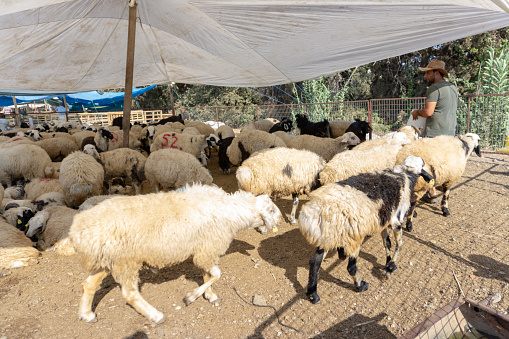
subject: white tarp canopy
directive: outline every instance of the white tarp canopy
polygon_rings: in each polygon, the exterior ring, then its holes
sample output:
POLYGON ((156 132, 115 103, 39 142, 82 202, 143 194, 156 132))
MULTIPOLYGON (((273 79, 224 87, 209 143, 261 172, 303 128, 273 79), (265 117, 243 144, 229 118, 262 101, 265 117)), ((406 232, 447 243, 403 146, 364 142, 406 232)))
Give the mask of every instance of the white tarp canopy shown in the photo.
MULTIPOLYGON (((319 1, 261 0, 138 0, 133 86, 139 86, 172 82, 224 86, 260 87, 306 80, 468 36, 491 30, 509 26, 509 0, 395 0, 319 1)), ((128 0, 0 0, 0 93, 61 93, 125 87, 125 76, 128 22, 128 0)))

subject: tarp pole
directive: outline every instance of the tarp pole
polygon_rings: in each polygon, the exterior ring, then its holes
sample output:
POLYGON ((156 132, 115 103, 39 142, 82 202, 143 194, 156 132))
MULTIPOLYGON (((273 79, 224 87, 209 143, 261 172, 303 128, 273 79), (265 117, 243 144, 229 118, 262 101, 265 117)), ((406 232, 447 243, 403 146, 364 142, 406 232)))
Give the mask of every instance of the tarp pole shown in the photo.
POLYGON ((14 107, 15 105, 15 111, 14 109, 15 115, 15 125, 19 126, 19 128, 21 124, 21 120, 19 115, 19 111, 17 103, 15 96, 12 96, 14 107))
POLYGON ((68 113, 69 111, 67 106, 65 94, 61 96, 63 96, 63 103, 66 110, 65 114, 66 118, 66 122, 70 121, 69 120, 68 113))
POLYGON ((136 22, 136 18, 137 4, 136 0, 129 0, 129 12, 128 35, 126 66, 125 88, 123 110, 123 118, 122 122, 123 130, 123 147, 128 147, 129 143, 130 117, 131 112, 132 94, 133 78, 135 46, 136 22))
POLYGON ((170 85, 170 95, 171 107, 173 116, 177 115, 176 114, 174 104, 173 90, 173 86, 174 82, 171 82, 170 85))

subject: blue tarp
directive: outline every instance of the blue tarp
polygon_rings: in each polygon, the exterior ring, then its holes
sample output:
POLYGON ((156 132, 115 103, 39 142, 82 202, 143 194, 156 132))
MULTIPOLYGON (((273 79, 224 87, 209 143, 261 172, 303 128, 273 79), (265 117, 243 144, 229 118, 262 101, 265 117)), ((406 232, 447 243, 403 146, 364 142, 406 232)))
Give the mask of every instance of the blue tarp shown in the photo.
MULTIPOLYGON (((116 103, 121 103, 124 99, 124 92, 105 92, 101 94, 97 91, 88 91, 90 92, 85 92, 70 94, 65 94, 66 103, 70 105, 77 104, 103 106, 107 106, 116 103)), ((15 96, 17 104, 22 104, 36 101, 40 101, 57 97, 61 100, 63 100, 63 95, 50 95, 48 96, 15 96)), ((0 96, 0 107, 9 106, 14 105, 12 96, 0 96)), ((145 88, 137 89, 138 88, 133 88, 132 96, 133 98, 146 92, 155 87, 155 85, 152 85, 145 88)))

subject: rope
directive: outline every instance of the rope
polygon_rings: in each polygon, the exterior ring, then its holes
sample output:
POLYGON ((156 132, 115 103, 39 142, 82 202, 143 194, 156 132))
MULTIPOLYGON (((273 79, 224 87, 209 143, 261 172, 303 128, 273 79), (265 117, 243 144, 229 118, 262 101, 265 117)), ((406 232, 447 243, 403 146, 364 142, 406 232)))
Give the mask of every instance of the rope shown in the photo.
POLYGON ((272 308, 275 312, 278 322, 280 325, 294 330, 295 331, 303 334, 304 332, 293 327, 282 323, 279 318, 279 315, 275 307, 271 305, 262 305, 251 303, 250 303, 243 298, 242 297, 238 292, 235 287, 232 287, 236 293, 239 298, 244 302, 249 305, 259 307, 267 307, 272 308))
POLYGON ((251 88, 247 87, 246 88, 254 92, 266 97, 270 99, 286 106, 293 112, 295 113, 295 111, 288 105, 273 98, 266 95, 251 88))
POLYGON ((188 105, 180 96, 173 87, 172 89, 173 91, 179 98, 184 104, 186 107, 190 109, 190 110, 196 117, 200 122, 203 122, 199 116, 191 109, 188 105))

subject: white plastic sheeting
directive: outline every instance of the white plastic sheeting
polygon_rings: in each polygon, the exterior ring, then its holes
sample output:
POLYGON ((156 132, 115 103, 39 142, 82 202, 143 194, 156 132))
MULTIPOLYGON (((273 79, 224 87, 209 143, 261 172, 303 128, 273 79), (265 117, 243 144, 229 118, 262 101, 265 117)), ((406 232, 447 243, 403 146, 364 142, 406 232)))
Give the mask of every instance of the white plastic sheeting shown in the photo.
MULTIPOLYGON (((138 0, 134 76, 134 86, 175 82, 180 83, 256 87, 306 80, 468 36, 509 25, 509 5, 507 0, 381 0, 339 1, 171 0, 138 0)), ((60 93, 124 87, 127 42, 128 0, 0 0, 0 93, 60 93)))

